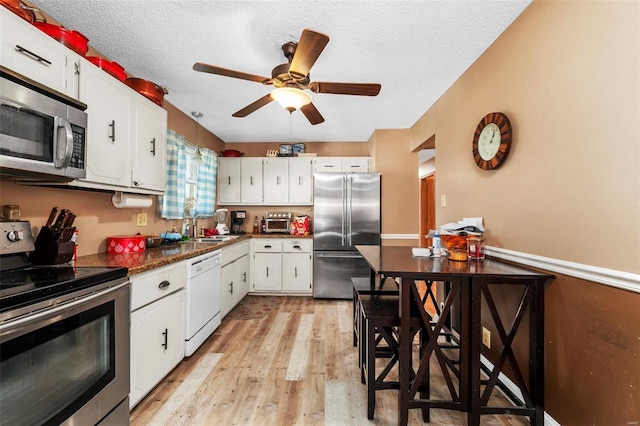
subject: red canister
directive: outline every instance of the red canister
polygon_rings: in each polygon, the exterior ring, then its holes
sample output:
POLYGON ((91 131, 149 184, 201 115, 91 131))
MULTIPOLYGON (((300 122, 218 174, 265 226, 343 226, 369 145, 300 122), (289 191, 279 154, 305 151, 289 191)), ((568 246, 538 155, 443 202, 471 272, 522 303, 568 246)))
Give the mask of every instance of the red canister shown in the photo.
POLYGON ((106 238, 106 247, 107 253, 112 254, 135 253, 144 252, 146 247, 144 235, 123 235, 119 236, 111 236, 106 238))

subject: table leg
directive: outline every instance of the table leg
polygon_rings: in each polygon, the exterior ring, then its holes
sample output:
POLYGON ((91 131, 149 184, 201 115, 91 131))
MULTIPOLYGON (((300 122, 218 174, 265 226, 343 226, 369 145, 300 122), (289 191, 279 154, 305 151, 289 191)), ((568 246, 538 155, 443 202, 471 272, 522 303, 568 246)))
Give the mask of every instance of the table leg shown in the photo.
POLYGON ((480 424, 480 417, 481 379, 480 375, 481 367, 480 363, 481 345, 481 285, 485 284, 476 283, 472 285, 470 280, 462 284, 463 288, 461 292, 463 299, 463 305, 461 316, 463 318, 468 315, 467 321, 462 320, 463 327, 466 326, 468 339, 461 337, 461 346, 465 341, 469 341, 469 348, 461 348, 461 353, 468 358, 466 364, 467 368, 467 373, 461 373, 462 378, 466 378, 466 380, 461 379, 460 387, 462 392, 466 392, 466 396, 461 397, 461 401, 467 401, 466 408, 468 411, 468 425, 473 426, 480 424), (464 306, 465 294, 469 304, 466 310, 464 306))
POLYGON ((412 346, 410 325, 411 299, 411 291, 410 287, 414 281, 407 278, 403 278, 399 290, 400 303, 399 310, 400 319, 399 342, 399 381, 400 383, 398 395, 398 426, 406 426, 408 422, 410 378, 410 369, 412 346))
POLYGON ((529 355, 530 359, 529 380, 531 395, 535 409, 535 425, 540 426, 544 426, 544 290, 545 280, 536 280, 532 303, 530 307, 529 330, 530 334, 529 355))

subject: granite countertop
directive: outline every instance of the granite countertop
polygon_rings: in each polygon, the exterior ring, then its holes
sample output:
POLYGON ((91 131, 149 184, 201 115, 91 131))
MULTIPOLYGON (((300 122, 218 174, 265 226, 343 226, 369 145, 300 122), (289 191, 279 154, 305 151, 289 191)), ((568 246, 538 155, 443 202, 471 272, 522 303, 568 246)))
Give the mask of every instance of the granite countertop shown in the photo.
POLYGON ((78 257, 74 266, 78 267, 115 266, 128 267, 130 276, 136 274, 211 252, 253 238, 276 238, 311 239, 313 235, 300 236, 285 234, 244 234, 230 241, 218 243, 187 241, 178 242, 173 244, 166 244, 153 248, 147 248, 144 252, 136 253, 116 254, 100 253, 78 257))

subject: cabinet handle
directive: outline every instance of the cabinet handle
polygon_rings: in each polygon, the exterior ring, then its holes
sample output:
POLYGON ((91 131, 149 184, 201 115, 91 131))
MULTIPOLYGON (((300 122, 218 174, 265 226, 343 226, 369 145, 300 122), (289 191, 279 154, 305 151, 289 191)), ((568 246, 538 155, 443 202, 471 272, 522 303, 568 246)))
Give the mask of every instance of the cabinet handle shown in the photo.
POLYGON ((110 124, 108 125, 111 129, 111 134, 108 138, 112 140, 112 142, 115 142, 115 132, 116 134, 115 127, 115 120, 112 120, 110 124))
POLYGON ((332 168, 335 166, 331 164, 326 164, 328 165, 324 165, 324 167, 328 168, 332 168))
POLYGON ((170 285, 170 281, 166 280, 165 280, 160 283, 159 282, 158 288, 161 289, 165 289, 169 287, 170 285))
POLYGON ((153 138, 150 143, 151 143, 152 147, 150 152, 151 152, 154 157, 156 154, 156 140, 157 139, 153 138))
POLYGON ((278 176, 276 177, 277 185, 280 185, 280 176, 278 176))
POLYGON ((37 61, 41 63, 44 63, 48 65, 52 65, 52 63, 48 60, 26 49, 19 45, 16 45, 16 46, 15 50, 26 55, 31 57, 37 61))
POLYGON ((229 175, 228 180, 228 185, 231 185, 231 178, 229 175))
POLYGON ((270 249, 273 247, 270 245, 265 245, 264 248, 266 249, 270 249))
POLYGON ((245 282, 246 284, 247 280, 246 278, 247 274, 245 271, 243 274, 243 282, 245 282))
POLYGON ((230 287, 230 294, 233 294, 233 281, 231 281, 229 285, 230 287))
POLYGON ((166 327, 165 330, 162 334, 164 337, 164 342, 162 345, 166 351, 168 348, 168 330, 166 327))
POLYGON ((293 245, 293 246, 292 248, 300 250, 302 248, 298 245, 293 245))
POLYGON ((266 271, 266 276, 268 279, 269 275, 269 269, 267 266, 266 271))
POLYGON ((303 177, 301 176, 299 176, 299 185, 302 186, 303 182, 303 177))
POLYGON ((294 277, 296 278, 298 277, 297 272, 297 267, 294 267, 294 277))
POLYGON ((253 185, 254 184, 253 180, 253 176, 250 176, 250 185, 253 185))

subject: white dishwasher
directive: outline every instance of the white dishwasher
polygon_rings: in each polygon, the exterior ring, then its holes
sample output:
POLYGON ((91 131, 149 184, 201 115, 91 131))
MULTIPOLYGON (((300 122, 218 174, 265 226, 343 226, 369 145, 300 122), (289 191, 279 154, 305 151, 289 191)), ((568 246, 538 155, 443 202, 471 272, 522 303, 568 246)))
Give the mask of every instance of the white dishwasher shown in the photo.
POLYGON ((188 278, 186 288, 186 336, 185 356, 191 356, 221 323, 221 274, 222 250, 217 250, 188 260, 188 278))

